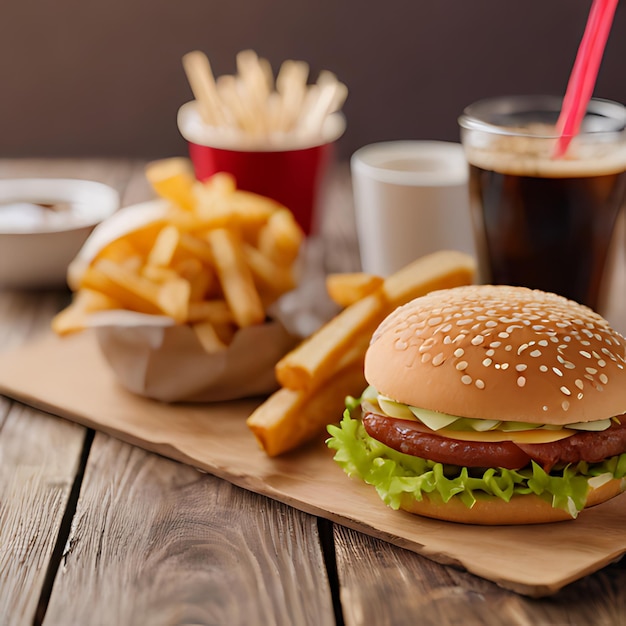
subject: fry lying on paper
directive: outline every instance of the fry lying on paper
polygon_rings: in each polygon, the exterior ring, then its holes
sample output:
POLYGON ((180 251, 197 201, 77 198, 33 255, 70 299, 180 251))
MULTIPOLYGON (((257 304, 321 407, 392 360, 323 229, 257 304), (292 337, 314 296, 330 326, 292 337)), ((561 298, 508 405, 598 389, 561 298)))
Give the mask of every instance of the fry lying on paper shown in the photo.
POLYGON ((276 456, 294 449, 325 431, 326 425, 338 420, 343 410, 346 396, 359 396, 365 386, 363 370, 364 358, 372 333, 378 325, 392 310, 416 297, 438 289, 470 284, 474 280, 475 264, 473 258, 461 252, 441 251, 423 257, 385 279, 364 274, 344 274, 327 276, 328 293, 345 308, 335 317, 282 358, 276 365, 276 376, 282 387, 274 393, 248 418, 247 423, 268 456, 276 456))

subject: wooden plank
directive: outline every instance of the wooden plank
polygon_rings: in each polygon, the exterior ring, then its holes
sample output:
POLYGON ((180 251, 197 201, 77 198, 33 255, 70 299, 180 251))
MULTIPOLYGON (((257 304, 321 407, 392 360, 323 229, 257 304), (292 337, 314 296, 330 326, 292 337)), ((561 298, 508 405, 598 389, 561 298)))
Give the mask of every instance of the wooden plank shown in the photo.
POLYGON ((93 444, 72 530, 51 598, 44 625, 86 624, 96 615, 100 624, 169 624, 173 623, 214 624, 333 624, 332 604, 314 517, 233 486, 214 477, 128 445, 98 432, 93 444))
MULTIPOLYGON (((32 622, 36 614, 40 597, 46 581, 47 564, 53 552, 70 493, 78 468, 86 430, 77 425, 48 415, 0 397, 0 613, 7 624, 32 622)), ((47 330, 51 316, 66 302, 66 294, 17 292, 0 292, 0 352, 22 344, 29 338, 47 330)))
MULTIPOLYGON (((37 621, 41 595, 45 606, 48 581, 48 564, 56 548, 67 505, 80 463, 86 429, 0 397, 0 613, 7 624, 19 624, 37 621)), ((0 353, 36 338, 38 334, 48 331, 51 317, 69 301, 69 292, 0 290, 0 353)), ((129 162, 96 160, 25 160, 1 159, 0 164, 0 177, 72 177, 96 180, 113 186, 122 193, 129 179, 129 162)))
POLYGON ((16 404, 10 410, 0 430, 0 614, 4 624, 32 623, 46 576, 48 562, 53 552, 70 492, 79 464, 86 429, 72 423, 45 415, 38 411, 16 404))
POLYGON ((451 566, 440 565, 425 558, 340 526, 334 526, 338 573, 345 625, 352 626, 367 624, 390 625, 451 626, 461 624, 488 626, 500 626, 504 624, 583 624, 590 626, 597 624, 623 624, 626 607, 623 591, 626 580, 626 564, 623 560, 582 580, 573 583, 549 598, 531 599, 500 588, 492 583, 451 566))

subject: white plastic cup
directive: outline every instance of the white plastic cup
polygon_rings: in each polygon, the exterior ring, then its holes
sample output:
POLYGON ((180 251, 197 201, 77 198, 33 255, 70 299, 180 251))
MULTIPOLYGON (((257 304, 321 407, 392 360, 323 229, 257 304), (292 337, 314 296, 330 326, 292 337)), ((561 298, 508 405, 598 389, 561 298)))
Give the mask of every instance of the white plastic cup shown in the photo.
POLYGON ((351 157, 351 167, 356 223, 362 271, 386 277, 420 257, 444 249, 461 251, 475 256, 475 250, 469 206, 468 167, 461 144, 452 142, 415 140, 374 143, 358 149, 351 157))

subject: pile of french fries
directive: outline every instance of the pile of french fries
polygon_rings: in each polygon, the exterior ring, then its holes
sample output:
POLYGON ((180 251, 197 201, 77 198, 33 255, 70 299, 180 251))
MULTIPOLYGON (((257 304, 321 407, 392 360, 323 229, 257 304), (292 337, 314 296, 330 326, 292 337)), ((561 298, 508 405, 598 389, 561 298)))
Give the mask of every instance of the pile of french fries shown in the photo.
POLYGON ((359 397, 365 386, 363 371, 364 357, 373 332, 383 319, 397 307, 430 291, 469 284, 474 280, 476 269, 474 258, 458 251, 441 251, 423 257, 385 279, 363 273, 330 275, 327 279, 327 289, 330 296, 343 307, 340 313, 280 360, 274 370, 281 387, 253 412, 247 420, 247 424, 266 453, 273 457, 290 451, 309 441, 325 430, 326 425, 340 420, 346 395, 359 397))
POLYGON ((348 94, 347 86, 340 82, 334 73, 323 69, 314 83, 308 84, 310 69, 305 61, 287 60, 282 63, 275 79, 268 59, 261 58, 252 50, 241 51, 236 57, 237 72, 233 75, 214 76, 209 59, 203 52, 196 50, 183 56, 183 66, 196 101, 202 120, 209 126, 242 132, 248 136, 263 137, 269 140, 287 132, 308 137, 320 135, 325 121, 328 116, 340 110, 348 94))
POLYGON ((170 317, 178 324, 190 324, 208 354, 227 349, 237 329, 266 322, 268 307, 296 284, 296 263, 304 235, 290 211, 269 198, 237 189, 233 176, 220 173, 203 182, 196 181, 188 159, 174 158, 149 163, 145 174, 158 196, 170 202, 167 214, 106 244, 69 283, 75 291, 72 303, 52 320, 53 330, 61 335, 82 330, 89 325, 89 316, 97 311, 119 309, 170 317))

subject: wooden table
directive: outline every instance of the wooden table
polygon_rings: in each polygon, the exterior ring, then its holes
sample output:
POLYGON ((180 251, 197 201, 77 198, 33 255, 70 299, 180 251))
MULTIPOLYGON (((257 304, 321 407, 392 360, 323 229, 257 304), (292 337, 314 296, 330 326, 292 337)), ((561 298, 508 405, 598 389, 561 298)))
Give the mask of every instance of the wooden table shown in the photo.
MULTIPOLYGON (((626 565, 621 560, 547 598, 530 599, 502 589, 485 580, 238 488, 220 479, 0 396, 0 624, 151 624, 318 624, 412 624, 443 626, 449 624, 533 624, 626 624, 626 565)), ((55 176, 90 178, 110 184, 120 190, 124 206, 151 196, 143 175, 143 163, 128 160, 16 161, 0 161, 0 177, 55 176)), ((47 330, 52 315, 69 301, 67 290, 40 292, 0 291, 0 352, 24 343, 47 330)), ((349 271, 359 268, 347 167, 343 165, 330 182, 323 233, 329 269, 349 271)))

